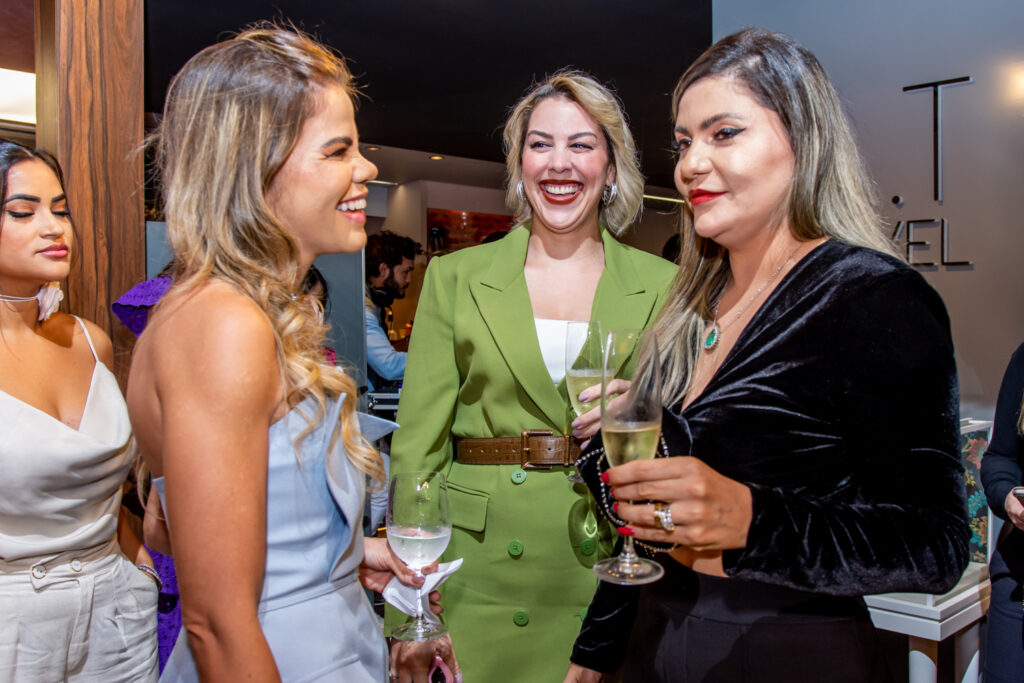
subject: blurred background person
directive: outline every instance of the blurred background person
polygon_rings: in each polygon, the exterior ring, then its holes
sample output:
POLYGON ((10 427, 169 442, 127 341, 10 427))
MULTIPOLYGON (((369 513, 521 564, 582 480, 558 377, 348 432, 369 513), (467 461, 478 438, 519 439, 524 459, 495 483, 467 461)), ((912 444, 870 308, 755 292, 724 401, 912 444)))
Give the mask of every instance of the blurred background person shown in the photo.
POLYGON ((113 373, 113 349, 109 337, 95 324, 57 311, 62 295, 58 282, 68 277, 74 242, 73 225, 59 165, 51 155, 0 138, 0 413, 4 427, 0 436, 0 646, 0 681, 156 681, 157 672, 156 616, 159 578, 147 553, 133 533, 121 508, 122 489, 133 463, 127 408, 113 373))
POLYGON ((508 183, 507 200, 523 222, 500 240, 431 259, 420 296, 392 451, 393 471, 442 470, 448 474, 454 528, 445 559, 465 558, 461 569, 443 585, 446 618, 468 681, 554 681, 564 674, 571 646, 596 583, 591 566, 611 550, 611 530, 599 523, 586 488, 567 479, 579 448, 571 433, 574 415, 565 384, 565 338, 568 321, 599 321, 607 328, 642 328, 652 323, 676 268, 671 263, 619 243, 614 236, 629 228, 641 208, 643 184, 633 140, 618 101, 607 88, 583 73, 562 71, 534 86, 514 107, 504 130, 508 183))
POLYGON ((625 681, 883 681, 892 679, 862 595, 895 591, 946 592, 958 581, 969 559, 969 531, 959 446, 957 377, 948 317, 941 299, 919 273, 895 257, 871 198, 871 185, 837 95, 815 56, 784 35, 754 29, 727 36, 710 48, 684 73, 673 95, 673 146, 677 150, 676 185, 686 203, 682 215, 680 276, 655 325, 661 357, 641 359, 638 377, 654 362, 661 365, 665 411, 662 431, 668 457, 627 463, 597 476, 587 453, 580 469, 624 535, 664 544, 665 578, 637 590, 601 584, 574 652, 570 680, 596 680, 625 660, 625 681))
POLYGON ((1024 344, 1012 354, 1004 376, 997 401, 993 437, 982 460, 981 475, 989 507, 1004 522, 990 560, 989 578, 993 584, 987 620, 984 679, 986 683, 1008 683, 1020 681, 1024 672, 1024 550, 1024 505, 1013 489, 1024 485, 1024 356, 1024 344))
POLYGON ((365 253, 366 292, 364 314, 367 354, 368 391, 383 390, 400 385, 406 366, 407 352, 396 350, 392 342, 398 337, 391 328, 392 315, 391 306, 394 301, 404 297, 411 280, 416 255, 423 252, 421 245, 408 237, 385 230, 368 237, 365 253))

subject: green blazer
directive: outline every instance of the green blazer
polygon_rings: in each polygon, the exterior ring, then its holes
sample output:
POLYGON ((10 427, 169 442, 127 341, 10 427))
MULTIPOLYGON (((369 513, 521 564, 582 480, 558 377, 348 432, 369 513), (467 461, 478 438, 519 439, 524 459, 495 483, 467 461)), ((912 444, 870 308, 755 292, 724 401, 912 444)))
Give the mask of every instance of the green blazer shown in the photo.
MULTIPOLYGON (((453 463, 453 437, 517 437, 523 429, 547 429, 569 435, 574 416, 564 382, 553 384, 542 357, 523 269, 530 232, 529 224, 516 228, 501 240, 434 259, 428 268, 415 319, 391 455, 391 471, 438 470, 447 472, 454 530, 445 560, 463 557, 463 566, 442 588, 446 619, 467 681, 520 680, 562 680, 581 618, 597 583, 589 567, 610 550, 614 533, 599 523, 586 487, 566 481, 567 468, 525 471, 515 465, 487 466, 453 463)), ((592 306, 592 316, 607 328, 647 328, 653 321, 677 268, 672 263, 619 243, 602 227, 605 263, 592 306)))

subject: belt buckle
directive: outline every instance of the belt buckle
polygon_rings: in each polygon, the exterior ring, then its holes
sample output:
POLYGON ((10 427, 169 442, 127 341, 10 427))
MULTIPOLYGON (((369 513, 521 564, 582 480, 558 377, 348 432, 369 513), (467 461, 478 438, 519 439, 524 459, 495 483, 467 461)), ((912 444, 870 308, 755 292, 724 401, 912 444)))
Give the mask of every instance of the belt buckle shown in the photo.
POLYGON ((529 439, 534 436, 554 436, 553 431, 549 429, 524 429, 521 433, 520 460, 520 466, 524 469, 551 469, 551 464, 537 464, 529 462, 529 456, 530 452, 529 443, 529 439))

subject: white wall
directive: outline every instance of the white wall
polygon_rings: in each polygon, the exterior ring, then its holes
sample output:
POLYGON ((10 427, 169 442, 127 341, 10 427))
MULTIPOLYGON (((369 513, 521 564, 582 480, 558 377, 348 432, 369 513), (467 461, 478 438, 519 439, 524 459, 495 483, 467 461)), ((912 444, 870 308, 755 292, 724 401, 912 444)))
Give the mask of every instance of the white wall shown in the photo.
MULTIPOLYGON (((1011 353, 1024 338, 1024 222, 1018 202, 1024 191, 1024 7, 1020 0, 980 0, 971 3, 949 0, 865 0, 850 3, 797 0, 713 0, 713 39, 718 39, 744 27, 757 26, 788 33, 816 54, 831 76, 852 117, 891 226, 900 221, 944 218, 949 223, 949 260, 971 260, 972 268, 936 267, 921 270, 941 294, 950 312, 957 351, 963 416, 991 417, 1002 374, 1011 353), (904 86, 970 75, 974 83, 942 89, 944 202, 932 199, 932 97, 930 91, 903 93, 904 86), (901 209, 888 200, 896 194, 905 198, 901 209)), ((915 248, 912 261, 941 261, 939 227, 918 229, 915 238, 929 242, 929 248, 915 248)))

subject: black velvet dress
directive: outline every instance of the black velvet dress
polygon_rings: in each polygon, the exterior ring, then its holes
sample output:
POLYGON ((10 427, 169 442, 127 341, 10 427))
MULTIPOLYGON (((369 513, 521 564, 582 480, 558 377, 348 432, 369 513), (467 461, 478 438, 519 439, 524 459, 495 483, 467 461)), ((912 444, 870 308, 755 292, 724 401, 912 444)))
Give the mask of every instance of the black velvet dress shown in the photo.
MULTIPOLYGON (((945 592, 957 582, 968 562, 969 531, 958 442, 958 390, 949 322, 942 300, 917 272, 894 258, 829 239, 795 265, 754 316, 702 394, 683 411, 670 411, 663 433, 670 455, 690 454, 752 489, 753 517, 746 547, 724 552, 725 579, 700 575, 660 554, 668 575, 658 582, 641 588, 600 584, 572 655, 573 662, 601 671, 614 671, 625 657, 625 681, 875 681, 889 678, 861 595, 893 591, 945 592)), ((582 469, 597 498, 603 495, 592 470, 582 469)))

